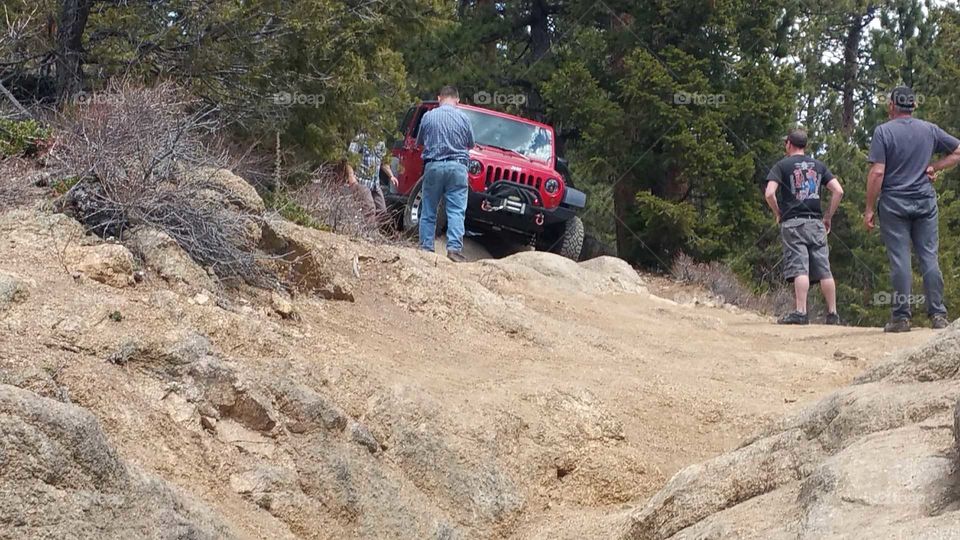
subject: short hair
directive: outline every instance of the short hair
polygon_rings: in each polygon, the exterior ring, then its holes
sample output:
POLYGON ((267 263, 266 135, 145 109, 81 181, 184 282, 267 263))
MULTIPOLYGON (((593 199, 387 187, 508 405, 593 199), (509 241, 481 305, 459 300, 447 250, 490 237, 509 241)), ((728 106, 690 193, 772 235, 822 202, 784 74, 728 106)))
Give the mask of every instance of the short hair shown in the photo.
POLYGON ((911 113, 915 110, 916 104, 916 96, 911 88, 906 86, 901 86, 894 89, 893 90, 890 95, 890 100, 894 105, 895 109, 900 112, 911 113))
POLYGON ((439 93, 439 97, 444 98, 452 98, 459 99, 459 93, 456 87, 451 85, 447 85, 442 87, 439 93))
POLYGON ((808 136, 806 131, 799 128, 795 128, 790 131, 787 136, 786 141, 795 147, 801 149, 805 149, 808 143, 808 136))

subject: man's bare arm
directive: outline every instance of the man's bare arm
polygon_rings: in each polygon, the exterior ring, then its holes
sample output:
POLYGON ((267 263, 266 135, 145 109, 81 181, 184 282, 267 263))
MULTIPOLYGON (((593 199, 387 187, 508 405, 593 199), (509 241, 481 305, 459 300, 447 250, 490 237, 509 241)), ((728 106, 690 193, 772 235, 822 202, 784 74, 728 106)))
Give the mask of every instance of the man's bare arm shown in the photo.
POLYGON ((389 176, 390 181, 394 186, 398 186, 398 180, 395 175, 392 169, 388 160, 385 159, 381 161, 381 165, 380 169, 389 176))
POLYGON ((930 165, 928 172, 932 179, 935 179, 934 175, 940 172, 954 167, 960 164, 960 146, 953 153, 930 165))
POLYGON ((824 223, 829 234, 832 227, 832 219, 839 207, 842 199, 844 195, 844 191, 841 184, 838 179, 835 178, 828 182, 826 187, 831 193, 831 198, 828 209, 824 217, 824 223))
POLYGON ((866 200, 866 208, 864 214, 864 222, 868 230, 874 229, 874 213, 881 189, 885 174, 885 164, 879 163, 874 163, 871 168, 868 174, 866 200))
POLYGON ((781 218, 780 211, 776 196, 779 185, 779 183, 775 181, 768 181, 765 192, 765 200, 768 206, 774 213, 777 223, 779 223, 781 218))

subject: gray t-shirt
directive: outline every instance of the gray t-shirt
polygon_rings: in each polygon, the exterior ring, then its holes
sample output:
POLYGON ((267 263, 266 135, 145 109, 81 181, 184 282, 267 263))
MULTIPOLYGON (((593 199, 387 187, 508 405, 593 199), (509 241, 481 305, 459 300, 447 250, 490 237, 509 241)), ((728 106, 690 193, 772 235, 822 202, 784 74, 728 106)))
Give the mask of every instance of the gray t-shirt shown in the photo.
POLYGON ((934 124, 915 118, 900 118, 886 122, 875 129, 867 161, 885 165, 885 174, 882 186, 882 194, 911 198, 935 197, 936 193, 926 173, 934 154, 954 153, 960 144, 960 140, 950 135, 934 124))

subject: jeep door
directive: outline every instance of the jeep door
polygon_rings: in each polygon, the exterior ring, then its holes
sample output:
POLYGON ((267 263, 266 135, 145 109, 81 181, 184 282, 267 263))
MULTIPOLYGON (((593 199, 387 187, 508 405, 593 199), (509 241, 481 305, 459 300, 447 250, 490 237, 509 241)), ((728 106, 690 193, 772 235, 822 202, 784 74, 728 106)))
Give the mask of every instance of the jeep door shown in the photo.
POLYGON ((398 186, 397 192, 401 194, 409 194, 422 176, 424 167, 422 156, 423 147, 418 145, 416 140, 423 114, 432 108, 429 104, 421 104, 410 109, 405 116, 401 128, 403 139, 394 146, 392 152, 399 162, 398 186))

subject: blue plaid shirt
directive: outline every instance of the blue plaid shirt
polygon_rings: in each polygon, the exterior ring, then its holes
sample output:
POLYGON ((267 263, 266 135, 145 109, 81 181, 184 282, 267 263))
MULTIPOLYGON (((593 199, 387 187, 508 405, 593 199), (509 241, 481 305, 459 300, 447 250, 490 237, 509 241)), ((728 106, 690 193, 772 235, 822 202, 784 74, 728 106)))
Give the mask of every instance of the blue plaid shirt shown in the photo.
POLYGON ((417 137, 418 144, 424 146, 423 159, 431 161, 457 161, 466 165, 469 160, 469 151, 474 145, 474 135, 469 118, 461 111, 452 105, 444 104, 424 114, 417 137))
POLYGON ((379 172, 382 161, 387 153, 385 143, 381 142, 372 142, 364 135, 360 135, 348 146, 351 152, 360 156, 360 160, 355 172, 358 182, 372 190, 379 186, 379 172))

